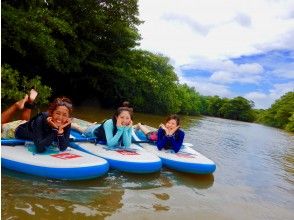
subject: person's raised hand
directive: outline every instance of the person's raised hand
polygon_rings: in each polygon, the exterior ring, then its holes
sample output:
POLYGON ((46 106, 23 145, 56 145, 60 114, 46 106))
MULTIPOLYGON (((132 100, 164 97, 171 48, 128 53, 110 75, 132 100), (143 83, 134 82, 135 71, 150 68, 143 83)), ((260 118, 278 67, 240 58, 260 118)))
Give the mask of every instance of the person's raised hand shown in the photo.
POLYGON ((72 120, 71 118, 68 118, 63 125, 59 126, 58 129, 58 134, 63 134, 64 132, 64 128, 70 124, 71 124, 72 120))
POLYGON ((175 128, 170 130, 170 134, 168 135, 172 135, 176 132, 177 128, 178 130, 180 126, 176 126, 175 128))
POLYGON ((52 117, 47 117, 47 123, 53 128, 58 129, 58 126, 53 122, 52 117))
POLYGON ((129 123, 127 126, 128 127, 132 127, 133 125, 133 121, 131 119, 129 123))
POLYGON ((122 119, 118 118, 117 121, 116 126, 119 127, 123 126, 122 121, 122 119))
POLYGON ((63 125, 62 125, 58 127, 64 128, 70 124, 72 123, 72 118, 68 118, 63 125))
POLYGON ((169 131, 168 130, 164 124, 160 124, 160 127, 165 131, 166 135, 169 135, 169 131))

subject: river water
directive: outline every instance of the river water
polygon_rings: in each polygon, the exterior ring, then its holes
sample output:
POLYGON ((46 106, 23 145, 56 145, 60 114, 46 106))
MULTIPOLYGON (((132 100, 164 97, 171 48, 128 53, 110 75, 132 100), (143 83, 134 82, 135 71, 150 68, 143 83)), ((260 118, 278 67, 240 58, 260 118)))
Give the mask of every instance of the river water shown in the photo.
MULTIPOLYGON (((182 120, 182 127, 186 133, 185 141, 193 144, 195 149, 216 163, 217 168, 213 175, 194 175, 181 173, 165 168, 157 173, 145 175, 139 175, 124 173, 111 169, 105 176, 91 180, 81 181, 62 181, 37 177, 2 169, 1 191, 2 207, 2 219, 122 219, 126 220, 131 219, 178 219, 182 220, 189 219, 266 219, 294 220, 294 135, 284 131, 252 123, 248 123, 209 117, 190 117, 184 116, 182 120)), ((75 116, 91 121, 100 121, 111 116, 112 111, 85 107, 75 110, 75 116)), ((134 121, 141 122, 156 127, 164 121, 164 117, 136 113, 134 121)))

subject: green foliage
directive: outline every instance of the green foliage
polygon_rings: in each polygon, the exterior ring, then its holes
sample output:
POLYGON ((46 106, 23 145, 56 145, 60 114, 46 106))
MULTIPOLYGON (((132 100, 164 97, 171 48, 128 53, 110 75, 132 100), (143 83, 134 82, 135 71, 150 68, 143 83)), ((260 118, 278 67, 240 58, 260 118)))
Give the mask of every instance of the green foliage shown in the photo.
POLYGON ((288 118, 289 120, 290 121, 286 124, 285 129, 288 131, 294 132, 294 112, 292 112, 292 116, 288 118))
POLYGON ((225 100, 222 99, 218 96, 214 96, 212 97, 207 97, 207 114, 211 116, 220 117, 222 116, 220 110, 225 101, 225 100))
POLYGON ((244 98, 239 96, 230 100, 225 101, 220 109, 220 111, 224 118, 243 121, 254 121, 254 114, 252 110, 253 104, 252 102, 244 98))
MULTIPOLYGON (((2 4, 2 52, 7 55, 3 59, 4 63, 8 63, 22 72, 32 73, 37 71, 55 90, 63 90, 65 86, 63 83, 56 83, 55 79, 58 75, 64 81, 70 74, 74 75, 74 79, 67 85, 68 90, 72 87, 81 86, 81 80, 85 83, 84 87, 87 88, 93 78, 99 77, 104 68, 94 68, 95 72, 92 72, 92 61, 111 70, 113 63, 125 56, 129 49, 135 47, 140 37, 135 26, 141 23, 137 17, 138 15, 137 1, 133 0, 124 1, 82 0, 67 0, 61 1, 53 0, 51 1, 4 1, 2 4), (14 62, 16 58, 20 62, 14 62)), ((94 86, 93 90, 98 90, 94 86)))
MULTIPOLYGON (((63 20, 56 17, 54 13, 46 8, 45 4, 41 7, 31 7, 27 10, 22 8, 15 8, 6 3, 2 3, 2 47, 5 52, 8 52, 8 56, 3 61, 13 64, 10 59, 20 58, 22 62, 26 61, 35 65, 39 66, 39 68, 52 68, 59 71, 66 71, 65 63, 69 58, 69 54, 65 47, 64 43, 54 37, 54 36, 67 37, 73 37, 74 33, 71 28, 70 24, 63 20)), ((33 71, 29 66, 25 66, 28 70, 33 71)))
POLYGON ((192 88, 185 84, 181 85, 180 83, 178 86, 178 98, 180 101, 181 102, 180 111, 181 114, 194 115, 199 115, 201 110, 201 98, 198 92, 196 92, 195 88, 192 88))
POLYGON ((14 101, 21 99, 24 95, 24 93, 20 91, 19 90, 19 83, 20 79, 19 72, 15 70, 14 70, 7 65, 3 65, 1 68, 1 97, 2 103, 5 102, 13 100, 14 101))
POLYGON ((41 79, 38 75, 32 79, 28 80, 28 78, 24 76, 20 76, 19 72, 18 71, 13 69, 8 65, 3 65, 1 68, 1 97, 2 105, 6 106, 7 105, 23 98, 26 93, 27 95, 31 88, 35 88, 38 92, 38 98, 36 99, 36 103, 41 104, 46 104, 48 103, 48 99, 51 95, 51 88, 45 85, 42 85, 41 79))
POLYGON ((1 9, 2 17, 2 55, 2 63, 9 64, 2 67, 2 102, 6 103, 14 101, 23 97, 30 87, 35 86, 39 93, 38 102, 44 104, 51 93, 51 87, 55 94, 62 94, 72 97, 75 103, 82 102, 86 99, 100 100, 102 106, 115 107, 125 100, 130 101, 137 111, 160 114, 176 113, 194 115, 204 114, 212 116, 252 122, 257 115, 259 121, 273 126, 284 127, 289 130, 293 129, 293 105, 279 103, 269 111, 262 112, 252 111, 253 103, 241 97, 237 97, 233 99, 221 98, 217 96, 209 97, 201 96, 195 88, 180 84, 168 57, 142 50, 135 49, 139 44, 140 36, 136 27, 143 22, 138 19, 138 5, 137 0, 69 0, 25 1, 3 0, 1 9), (50 87, 42 86, 41 79, 50 87), (35 78, 34 73, 38 73, 40 75, 35 78))
POLYGON ((250 122, 254 121, 256 113, 255 112, 252 108, 254 105, 254 103, 240 96, 232 99, 224 98, 223 99, 218 96, 209 96, 208 97, 204 97, 201 99, 202 107, 201 113, 207 115, 217 117, 225 118, 229 119, 245 121, 250 122))
POLYGON ((279 99, 272 105, 270 109, 263 111, 258 114, 257 122, 263 123, 267 125, 288 130, 289 131, 294 131, 293 128, 293 124, 294 124, 293 120, 294 108, 294 92, 288 92, 279 99))
MULTIPOLYGON (((177 92, 177 84, 178 80, 172 66, 168 63, 169 59, 161 55, 156 55, 146 51, 140 50, 133 50, 128 54, 128 59, 115 63, 116 69, 115 75, 111 79, 112 87, 108 88, 104 88, 104 91, 109 91, 108 97, 112 97, 112 100, 128 100, 136 107, 136 111, 151 112, 159 114, 163 114, 175 112, 180 112, 180 103, 177 92), (119 96, 112 95, 110 94, 115 91, 119 96)), ((107 85, 110 84, 103 82, 107 85)))

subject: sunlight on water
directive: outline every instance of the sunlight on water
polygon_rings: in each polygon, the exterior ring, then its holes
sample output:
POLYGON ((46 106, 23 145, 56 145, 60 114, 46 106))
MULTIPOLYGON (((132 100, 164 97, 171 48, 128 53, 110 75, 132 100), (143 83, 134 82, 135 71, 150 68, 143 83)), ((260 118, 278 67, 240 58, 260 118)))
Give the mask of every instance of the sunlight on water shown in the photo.
MULTIPOLYGON (((271 128, 256 124, 206 117, 182 117, 182 127, 186 132, 185 142, 189 142, 194 145, 194 149, 211 159, 218 165, 214 175, 195 175, 178 172, 165 168, 155 174, 141 175, 124 173, 111 169, 104 177, 83 181, 64 181, 41 178, 2 169, 2 219, 128 219, 223 219, 294 219, 294 136, 281 130, 271 128)), ((91 121, 100 121, 111 116, 113 112, 86 107, 76 110, 76 116, 91 121)), ((164 121, 165 117, 140 114, 135 113, 135 122, 141 122, 156 127, 164 121)))

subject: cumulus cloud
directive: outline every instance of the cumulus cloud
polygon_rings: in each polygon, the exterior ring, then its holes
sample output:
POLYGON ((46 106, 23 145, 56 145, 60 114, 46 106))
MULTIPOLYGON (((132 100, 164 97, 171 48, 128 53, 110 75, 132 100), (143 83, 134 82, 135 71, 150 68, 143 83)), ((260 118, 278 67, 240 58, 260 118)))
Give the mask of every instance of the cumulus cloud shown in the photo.
POLYGON ((244 95, 244 96, 246 99, 254 101, 255 105, 255 108, 259 108, 264 109, 270 108, 271 105, 278 99, 286 93, 291 91, 294 92, 294 82, 287 82, 289 83, 277 84, 273 85, 273 87, 268 93, 258 92, 251 92, 244 95))
POLYGON ((191 62, 191 57, 198 56, 209 58, 228 58, 260 53, 264 51, 279 47, 283 44, 285 46, 293 45, 293 20, 291 16, 285 17, 285 14, 291 15, 293 10, 291 1, 258 1, 253 4, 249 4, 242 1, 227 1, 229 0, 217 1, 211 0, 201 1, 187 0, 179 2, 175 0, 165 0, 161 1, 149 0, 139 0, 140 17, 145 23, 138 27, 143 39, 141 43, 142 48, 157 52, 162 52, 166 55, 176 60, 176 65, 183 65, 191 62))
MULTIPOLYGON (((176 0, 139 0, 139 8, 140 18, 145 22, 138 27, 142 37, 141 48, 170 57, 177 72, 181 83, 187 82, 188 85, 195 86, 197 91, 204 95, 216 95, 232 97, 234 94, 231 86, 238 84, 253 84, 252 88, 260 86, 259 91, 252 91, 245 94, 236 92, 236 85, 234 90, 236 95, 244 95, 255 100, 257 106, 269 106, 280 93, 279 84, 271 85, 275 82, 289 81, 293 79, 294 23, 293 15, 294 1, 290 0, 277 1, 267 0, 254 1, 251 5, 242 0, 231 1, 227 0, 184 0, 180 2, 176 0), (270 56, 265 56, 262 62, 250 59, 239 62, 244 57, 257 57, 263 54, 270 54, 274 51, 287 50, 288 54, 277 53, 270 56), (202 70, 210 74, 205 78, 187 76, 180 70, 194 70, 198 73, 202 70), (283 56, 288 56, 284 61, 283 56), (266 87, 261 87, 266 83, 266 87)), ((282 84, 289 89, 292 84, 282 84)))
POLYGON ((251 25, 251 18, 245 14, 241 13, 237 14, 235 18, 236 22, 237 22, 241 25, 246 27, 250 27, 251 25))
POLYGON ((220 70, 216 71, 210 76, 210 80, 219 82, 220 83, 234 83, 234 82, 238 83, 242 83, 257 84, 262 78, 260 74, 263 72, 263 67, 260 65, 256 63, 252 63, 242 64, 238 65, 231 62, 228 62, 232 64, 229 66, 225 66, 224 70, 220 70))
POLYGON ((283 65, 284 66, 278 67, 272 71, 270 72, 277 77, 289 79, 294 79, 294 63, 289 63, 291 64, 285 64, 283 65))
POLYGON ((195 31, 201 34, 202 35, 207 35, 209 31, 209 26, 206 26, 202 25, 196 21, 189 17, 184 15, 170 14, 166 14, 162 16, 163 18, 164 19, 168 21, 175 21, 179 22, 188 26, 193 30, 191 31, 195 31))
POLYGON ((264 71, 263 67, 257 63, 253 63, 237 64, 230 60, 215 60, 200 58, 192 64, 180 67, 184 70, 192 69, 203 70, 207 71, 212 73, 208 80, 212 81, 225 84, 230 83, 236 83, 234 82, 243 83, 256 84, 262 79, 261 75, 264 71))
POLYGON ((255 104, 255 108, 258 109, 267 109, 272 104, 273 100, 270 96, 264 93, 260 92, 249 92, 251 93, 247 93, 244 97, 249 100, 252 100, 255 104))
POLYGON ((278 69, 277 69, 272 72, 274 74, 278 76, 278 77, 290 79, 294 79, 294 69, 282 68, 278 69))
POLYGON ((286 93, 290 91, 293 91, 294 93, 294 82, 290 82, 286 83, 274 84, 272 89, 270 91, 270 95, 273 99, 277 99, 279 98, 286 93))
POLYGON ((212 96, 219 95, 217 96, 224 97, 232 97, 234 96, 228 87, 228 86, 215 83, 211 82, 206 81, 208 80, 197 78, 190 78, 183 82, 190 86, 195 88, 201 95, 212 96))
POLYGON ((239 64, 235 63, 231 60, 225 60, 217 59, 219 60, 213 59, 208 59, 201 57, 195 57, 194 62, 190 64, 186 65, 184 65, 180 68, 185 69, 199 69, 213 71, 222 71, 243 73, 254 74, 259 74, 263 72, 263 67, 258 63, 251 63, 239 64))
POLYGON ((210 77, 210 81, 215 81, 221 83, 225 83, 225 84, 229 83, 233 83, 237 82, 238 83, 242 83, 257 84, 262 78, 261 76, 257 75, 254 76, 249 74, 241 74, 237 72, 232 72, 220 71, 216 71, 218 72, 214 72, 210 77))

